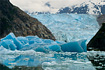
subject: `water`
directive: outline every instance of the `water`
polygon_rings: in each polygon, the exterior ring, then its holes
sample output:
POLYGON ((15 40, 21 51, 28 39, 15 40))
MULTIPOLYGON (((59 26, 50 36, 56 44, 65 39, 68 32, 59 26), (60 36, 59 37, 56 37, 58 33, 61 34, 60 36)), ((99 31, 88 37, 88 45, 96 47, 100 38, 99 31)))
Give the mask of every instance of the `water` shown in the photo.
POLYGON ((3 54, 3 53, 1 54, 0 52, 0 63, 5 65, 9 67, 10 68, 14 68, 15 66, 22 67, 20 66, 25 66, 29 68, 30 67, 40 67, 45 70, 105 70, 105 52, 101 51, 103 52, 97 51, 89 51, 85 53, 68 52, 52 52, 48 53, 36 52, 34 50, 22 51, 12 51, 8 50, 8 52, 3 54))
POLYGON ((28 51, 9 51, 9 52, 4 54, 0 54, 1 58, 0 56, 0 63, 1 63, 9 67, 9 68, 13 68, 15 66, 22 66, 35 67, 40 66, 45 70, 95 70, 95 69, 92 64, 87 58, 87 53, 83 53, 69 52, 52 52, 48 53, 36 52, 32 50, 28 51))
POLYGON ((88 55, 88 59, 92 62, 93 66, 98 70, 105 70, 105 52, 103 51, 89 51, 87 55, 88 55))

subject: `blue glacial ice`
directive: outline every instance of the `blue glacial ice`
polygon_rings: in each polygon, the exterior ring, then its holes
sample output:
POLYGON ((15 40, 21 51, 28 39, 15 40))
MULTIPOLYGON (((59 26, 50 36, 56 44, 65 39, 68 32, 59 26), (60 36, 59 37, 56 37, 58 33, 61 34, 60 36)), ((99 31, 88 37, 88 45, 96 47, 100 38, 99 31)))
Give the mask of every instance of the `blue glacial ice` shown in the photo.
POLYGON ((16 36, 12 33, 8 34, 5 38, 2 38, 0 42, 0 46, 4 47, 4 48, 12 50, 12 51, 17 50, 24 51, 29 50, 33 50, 37 52, 42 52, 46 53, 51 51, 62 52, 86 52, 87 51, 86 48, 87 50, 86 44, 86 40, 83 40, 72 42, 67 43, 62 41, 55 41, 48 39, 42 39, 36 36, 32 36, 22 37, 14 37, 16 36))
MULTIPOLYGON (((11 48, 10 45, 8 43, 6 44, 6 42, 9 42, 7 40, 12 40, 13 43, 16 45, 16 49, 19 50, 23 47, 23 44, 15 36, 13 33, 11 33, 5 37, 5 38, 1 39, 1 42, 3 42, 1 43, 2 46, 7 45, 8 48, 9 50, 9 48, 12 49, 13 47, 11 48)), ((15 46, 14 47, 15 48, 15 46)), ((15 50, 15 49, 14 50, 15 50)))
POLYGON ((36 18, 41 22, 48 28, 49 28, 49 29, 53 34, 56 38, 57 40, 62 41, 70 42, 84 39, 87 39, 87 42, 94 36, 97 31, 98 31, 99 27, 96 17, 97 16, 85 14, 39 14, 37 15, 31 15, 31 16, 36 18))
POLYGON ((61 45, 61 47, 62 51, 67 52, 86 52, 87 51, 86 46, 85 42, 86 44, 86 40, 82 40, 77 42, 72 42, 61 45))

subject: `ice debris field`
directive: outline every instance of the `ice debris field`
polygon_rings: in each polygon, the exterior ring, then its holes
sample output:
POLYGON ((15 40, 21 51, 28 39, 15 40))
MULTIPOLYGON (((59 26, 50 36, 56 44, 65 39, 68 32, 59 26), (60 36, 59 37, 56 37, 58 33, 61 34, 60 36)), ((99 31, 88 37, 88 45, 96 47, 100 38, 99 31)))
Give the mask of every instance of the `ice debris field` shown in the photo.
POLYGON ((21 37, 17 37, 12 33, 8 34, 4 39, 3 37, 0 42, 0 47, 4 47, 5 48, 13 51, 16 50, 20 50, 24 51, 33 49, 33 50, 37 52, 41 52, 48 53, 49 51, 64 52, 86 52, 87 50, 86 44, 86 40, 82 40, 78 41, 70 42, 67 43, 62 41, 55 41, 48 39, 42 39, 36 36, 31 36, 23 37, 19 36, 21 37))

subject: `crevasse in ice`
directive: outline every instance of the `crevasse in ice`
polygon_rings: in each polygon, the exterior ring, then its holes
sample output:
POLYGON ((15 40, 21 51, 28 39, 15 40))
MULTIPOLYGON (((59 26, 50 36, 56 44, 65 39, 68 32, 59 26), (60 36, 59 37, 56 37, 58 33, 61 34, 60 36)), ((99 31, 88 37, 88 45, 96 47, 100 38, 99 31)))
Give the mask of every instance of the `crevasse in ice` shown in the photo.
POLYGON ((86 52, 87 51, 86 46, 86 40, 83 40, 72 42, 67 43, 62 41, 55 41, 48 39, 42 39, 36 36, 32 36, 22 37, 14 37, 16 36, 12 33, 11 33, 4 38, 2 38, 0 42, 0 46, 2 46, 7 49, 14 50, 12 51, 17 50, 23 50, 21 51, 29 50, 33 49, 34 50, 37 52, 43 52, 47 53, 47 52, 51 51, 62 52, 60 51, 65 52, 86 52))

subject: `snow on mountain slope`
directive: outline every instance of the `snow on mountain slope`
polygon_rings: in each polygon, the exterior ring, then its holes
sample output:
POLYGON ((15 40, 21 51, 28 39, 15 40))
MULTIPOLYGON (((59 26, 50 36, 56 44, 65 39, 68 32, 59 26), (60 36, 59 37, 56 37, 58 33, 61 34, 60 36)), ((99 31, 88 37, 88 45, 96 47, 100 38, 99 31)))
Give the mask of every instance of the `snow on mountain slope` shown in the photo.
POLYGON ((77 13, 82 14, 80 13, 85 14, 85 13, 88 14, 94 14, 98 15, 101 14, 105 14, 103 11, 105 7, 104 8, 105 4, 105 0, 65 0, 67 1, 63 0, 21 0, 23 1, 17 0, 10 0, 13 4, 19 7, 23 10, 27 12, 28 13, 34 13, 32 14, 39 13, 77 13))
POLYGON ((86 39, 88 40, 87 42, 93 37, 99 28, 98 21, 97 23, 96 16, 83 14, 39 14, 37 15, 30 15, 36 18, 46 26, 48 27, 46 28, 49 28, 52 33, 53 33, 57 40, 69 42, 72 41, 74 41, 82 39, 86 39))

